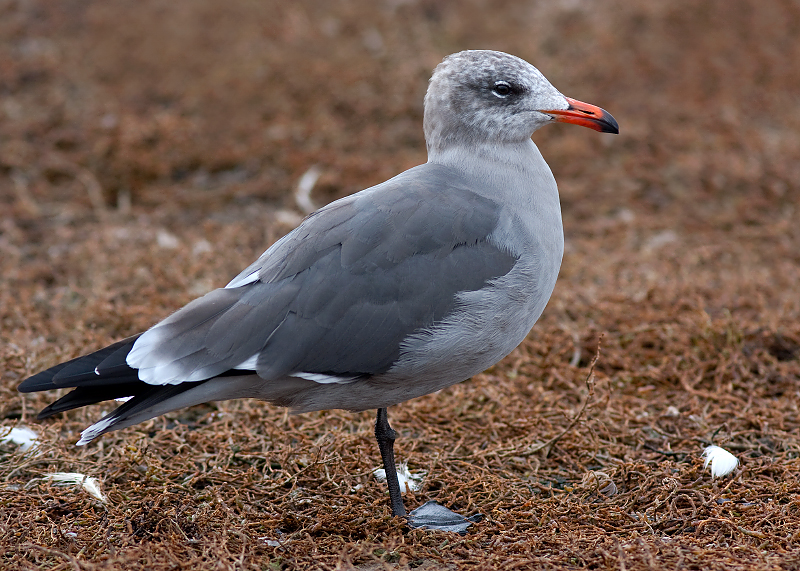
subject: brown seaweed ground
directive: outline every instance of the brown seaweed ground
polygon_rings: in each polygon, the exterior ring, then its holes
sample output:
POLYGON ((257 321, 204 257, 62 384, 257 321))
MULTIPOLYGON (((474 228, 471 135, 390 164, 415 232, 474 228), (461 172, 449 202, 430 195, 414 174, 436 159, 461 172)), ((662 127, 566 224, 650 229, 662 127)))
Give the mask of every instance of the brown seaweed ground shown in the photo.
POLYGON ((35 454, 0 445, 0 569, 453 569, 800 569, 800 292, 800 4, 792 0, 559 1, 353 0, 335 3, 227 0, 59 2, 9 0, 0 4, 0 425, 38 430, 42 441, 35 454), (430 71, 443 55, 466 48, 497 48, 531 60, 567 95, 603 106, 618 118, 622 134, 615 137, 568 126, 549 126, 534 136, 560 182, 567 246, 559 283, 545 314, 525 343, 499 365, 461 385, 390 409, 400 459, 426 473, 422 489, 405 500, 413 507, 429 499, 487 518, 464 536, 408 530, 389 513, 385 488, 371 473, 380 463, 372 433, 373 413, 323 412, 296 416, 256 401, 225 402, 180 411, 75 448, 78 432, 111 406, 97 406, 37 424, 34 413, 56 395, 17 395, 17 382, 43 368, 139 331, 198 295, 225 283, 300 218, 293 191, 302 174, 316 164, 323 172, 311 196, 318 205, 378 182, 425 159, 421 127, 422 97, 430 71), (737 454, 741 466, 730 476, 712 479, 699 456, 711 441, 737 454), (56 487, 41 477, 56 470, 96 476, 109 502, 101 503, 77 487, 56 487), (588 370, 602 338, 593 376, 588 370))

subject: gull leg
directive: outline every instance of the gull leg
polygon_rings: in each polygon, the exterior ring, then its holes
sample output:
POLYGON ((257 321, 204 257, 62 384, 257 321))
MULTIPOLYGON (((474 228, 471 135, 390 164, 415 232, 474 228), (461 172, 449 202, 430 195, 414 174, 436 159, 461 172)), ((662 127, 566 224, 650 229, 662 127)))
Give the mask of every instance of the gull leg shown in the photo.
MULTIPOLYGON (((377 411, 375 433, 383 461, 390 497, 393 516, 406 516, 406 512, 403 502, 396 469, 393 448, 397 433, 389 426, 387 408, 382 408, 377 411)), ((482 514, 477 514, 466 518, 433 501, 429 501, 411 512, 407 517, 408 524, 412 528, 432 529, 456 532, 463 535, 471 524, 483 520, 482 514)))
POLYGON ((390 498, 393 516, 406 516, 406 511, 403 502, 397 474, 393 448, 396 437, 396 433, 390 426, 388 422, 388 414, 386 408, 380 408, 377 412, 377 417, 375 427, 375 434, 383 461, 390 498))

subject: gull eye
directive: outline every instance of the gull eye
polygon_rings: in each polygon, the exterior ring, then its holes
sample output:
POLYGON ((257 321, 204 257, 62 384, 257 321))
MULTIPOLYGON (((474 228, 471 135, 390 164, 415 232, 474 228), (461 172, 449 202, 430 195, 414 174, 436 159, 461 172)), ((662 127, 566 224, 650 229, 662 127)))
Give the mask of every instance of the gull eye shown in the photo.
POLYGON ((499 97, 504 98, 511 94, 512 90, 511 86, 507 81, 503 81, 496 82, 492 91, 494 95, 499 97))

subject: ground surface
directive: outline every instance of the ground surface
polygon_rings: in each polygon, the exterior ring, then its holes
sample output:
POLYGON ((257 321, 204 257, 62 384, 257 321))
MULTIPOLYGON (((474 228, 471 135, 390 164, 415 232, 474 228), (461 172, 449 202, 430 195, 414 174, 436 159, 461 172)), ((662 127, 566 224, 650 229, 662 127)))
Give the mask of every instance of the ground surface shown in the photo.
POLYGON ((0 569, 430 569, 595 568, 800 569, 800 181, 800 4, 792 0, 558 1, 352 0, 340 3, 227 0, 64 2, 0 1, 0 425, 31 427, 41 433, 39 452, 25 455, 12 445, 0 446, 0 569), (603 106, 618 118, 622 134, 615 137, 559 124, 534 135, 560 182, 567 247, 559 283, 545 314, 526 342, 499 365, 461 385, 390 409, 399 458, 426 475, 422 489, 406 498, 412 508, 429 499, 487 518, 464 537, 408 530, 389 515, 385 487, 370 474, 380 463, 372 435, 372 413, 327 412, 294 416, 258 402, 230 402, 187 409, 75 448, 78 432, 110 408, 102 405, 37 424, 34 413, 56 395, 18 396, 17 382, 43 368, 144 329, 194 297, 224 284, 300 218, 293 191, 303 172, 318 164, 322 174, 310 198, 318 205, 376 183, 425 160, 421 101, 431 69, 448 52, 488 46, 530 59, 564 94, 603 106), (699 455, 712 440, 735 453, 742 464, 732 475, 712 480, 699 455), (55 470, 96 476, 109 501, 104 505, 78 488, 52 486, 40 477, 55 470), (602 335, 593 383, 585 381, 602 335))

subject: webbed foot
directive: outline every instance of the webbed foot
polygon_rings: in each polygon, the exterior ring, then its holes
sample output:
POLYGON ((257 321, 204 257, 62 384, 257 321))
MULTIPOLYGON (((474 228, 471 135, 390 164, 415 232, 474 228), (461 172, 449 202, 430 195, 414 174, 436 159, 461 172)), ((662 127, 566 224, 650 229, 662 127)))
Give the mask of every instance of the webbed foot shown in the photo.
POLYGON ((410 527, 418 529, 429 529, 453 532, 465 535, 469 526, 480 521, 484 518, 482 514, 477 514, 467 517, 461 515, 448 509, 434 501, 429 501, 411 512, 408 516, 408 523, 410 527))

